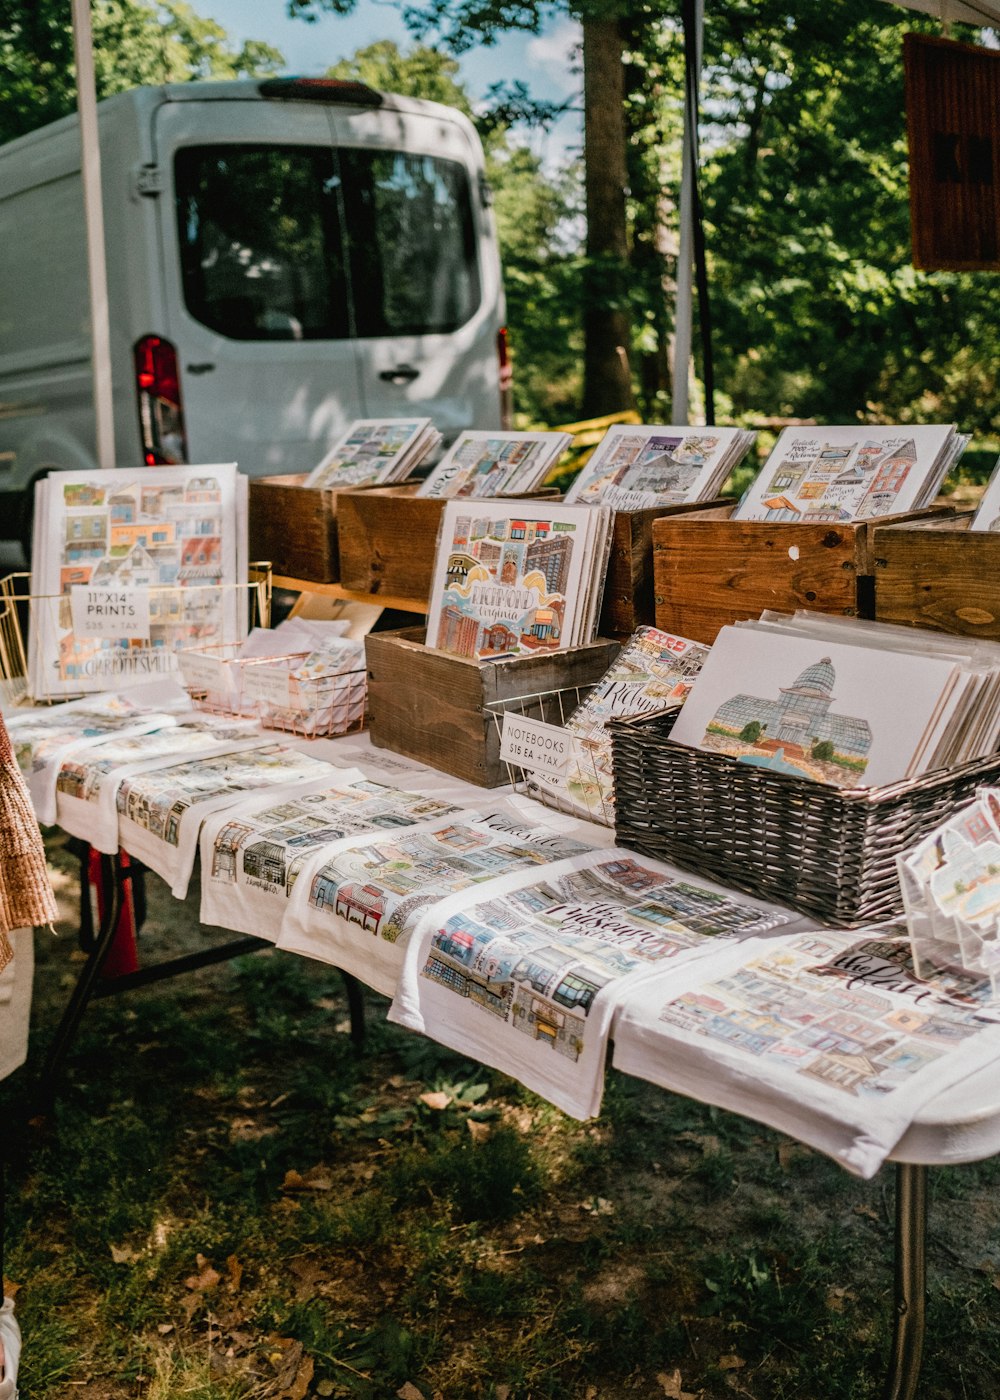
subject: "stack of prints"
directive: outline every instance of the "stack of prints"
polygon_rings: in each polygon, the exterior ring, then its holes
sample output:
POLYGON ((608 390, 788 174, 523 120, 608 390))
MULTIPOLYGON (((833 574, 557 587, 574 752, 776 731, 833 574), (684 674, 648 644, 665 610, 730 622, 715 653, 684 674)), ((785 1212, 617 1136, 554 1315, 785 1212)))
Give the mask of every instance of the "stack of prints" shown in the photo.
POLYGON ((954 424, 942 425, 899 425, 788 427, 781 434, 769 458, 734 513, 733 519, 802 523, 842 523, 867 520, 920 509, 934 500, 944 479, 968 444, 969 437, 958 433, 954 424))
POLYGON ((29 685, 33 698, 60 699, 176 673, 178 651, 185 647, 238 642, 246 634, 247 598, 238 586, 247 582, 247 482, 233 464, 85 472, 57 470, 37 484, 34 520, 29 685))
POLYGON ((528 790, 533 797, 613 827, 615 803, 611 739, 606 726, 611 719, 648 715, 681 706, 708 655, 710 648, 652 627, 638 628, 596 686, 569 715, 563 728, 571 738, 567 763, 559 774, 536 772, 529 777, 528 790))
POLYGON ((1000 460, 998 460, 984 491, 969 527, 970 530, 979 531, 1000 532, 1000 460))
POLYGON ((613 514, 610 508, 537 503, 472 503, 452 501, 445 505, 436 557, 428 615, 427 644, 435 649, 480 660, 550 653, 591 641, 595 636, 611 538, 613 514))
POLYGON ((882 785, 993 754, 1000 739, 1000 646, 876 623, 864 623, 803 612, 788 617, 766 614, 759 620, 722 629, 671 733, 675 742, 730 756, 737 762, 847 788, 882 785))
POLYGON ((418 490, 418 496, 433 498, 483 498, 524 495, 537 489, 572 440, 569 434, 557 432, 494 432, 469 430, 459 436, 418 490))
POLYGON ((401 419, 361 419, 352 423, 306 479, 304 486, 336 489, 397 482, 405 479, 434 452, 441 440, 441 435, 428 418, 401 419))
POLYGON ((983 788, 974 802, 956 813, 910 851, 898 857, 897 863, 915 965, 922 976, 959 969, 972 976, 989 979, 992 997, 1000 996, 1000 788, 983 788))
POLYGON ((566 503, 604 503, 622 512, 657 507, 714 500, 734 468, 741 462, 754 443, 757 434, 736 428, 692 428, 672 426, 612 425, 566 493, 566 503))

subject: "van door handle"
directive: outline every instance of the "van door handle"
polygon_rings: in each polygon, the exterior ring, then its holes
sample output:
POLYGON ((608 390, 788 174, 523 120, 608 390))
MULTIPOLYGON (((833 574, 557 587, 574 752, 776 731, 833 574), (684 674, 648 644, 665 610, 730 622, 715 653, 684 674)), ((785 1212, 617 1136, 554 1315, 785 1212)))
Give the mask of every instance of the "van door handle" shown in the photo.
POLYGON ((382 371, 379 375, 380 379, 396 385, 401 385, 414 381, 419 375, 420 371, 409 364, 401 364, 394 368, 382 371))
POLYGON ((186 365, 186 371, 194 375, 200 375, 214 370, 216 366, 213 362, 199 362, 197 363, 190 363, 186 365))

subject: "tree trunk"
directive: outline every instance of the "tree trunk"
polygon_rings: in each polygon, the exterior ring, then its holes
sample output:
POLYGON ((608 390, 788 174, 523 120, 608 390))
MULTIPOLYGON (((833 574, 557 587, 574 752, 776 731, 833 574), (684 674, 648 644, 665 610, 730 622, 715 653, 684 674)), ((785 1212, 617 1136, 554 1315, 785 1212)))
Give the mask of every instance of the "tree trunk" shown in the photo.
POLYGON ((584 417, 597 417, 631 408, 633 399, 629 358, 629 325, 627 311, 628 265, 625 195, 627 179, 624 110, 623 48, 619 24, 614 20, 592 20, 583 23, 585 183, 587 227, 587 266, 584 287, 584 417))

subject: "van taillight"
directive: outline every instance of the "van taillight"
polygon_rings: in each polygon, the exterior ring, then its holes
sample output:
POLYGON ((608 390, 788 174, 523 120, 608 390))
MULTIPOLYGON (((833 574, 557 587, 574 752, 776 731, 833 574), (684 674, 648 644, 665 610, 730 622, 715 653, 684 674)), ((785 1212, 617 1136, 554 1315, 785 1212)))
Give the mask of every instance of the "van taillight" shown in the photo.
POLYGON ((497 333, 498 377, 500 393, 500 426, 508 430, 513 427, 513 397, 512 393, 513 371, 509 355, 507 327, 501 327, 497 333))
POLYGON ((146 465, 187 463, 188 458, 179 380, 179 371, 175 347, 167 340, 151 335, 139 340, 133 349, 143 457, 146 465))

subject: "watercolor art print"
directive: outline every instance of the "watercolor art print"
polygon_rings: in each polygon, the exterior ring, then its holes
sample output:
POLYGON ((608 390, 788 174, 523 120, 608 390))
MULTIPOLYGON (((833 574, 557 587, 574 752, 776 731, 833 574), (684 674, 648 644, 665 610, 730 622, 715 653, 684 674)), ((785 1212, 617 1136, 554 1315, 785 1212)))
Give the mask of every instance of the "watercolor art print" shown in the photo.
POLYGON ((32 651, 32 693, 37 697, 58 698, 156 678, 177 671, 175 652, 182 647, 238 641, 245 632, 247 599, 235 596, 242 557, 238 537, 241 526, 234 464, 198 467, 144 468, 137 471, 57 472, 40 482, 32 592, 46 600, 33 608, 32 651), (146 637, 83 637, 72 632, 69 592, 76 585, 98 589, 149 590, 149 631, 146 637))
POLYGON ((729 756, 746 764, 846 788, 883 784, 905 778, 921 752, 928 729, 938 718, 953 681, 954 669, 949 662, 923 656, 893 654, 893 686, 881 684, 885 657, 879 651, 746 628, 726 627, 721 631, 672 731, 672 741, 729 756))
POLYGON ((557 508, 550 514, 518 514, 507 508, 464 509, 453 502, 446 508, 435 570, 435 580, 428 620, 428 644, 442 651, 477 659, 548 653, 570 644, 581 583, 581 570, 588 541, 587 508, 557 508))
POLYGON ((695 501, 715 492, 721 473, 728 473, 742 445, 744 451, 754 436, 734 428, 710 429, 694 432, 675 427, 651 428, 618 425, 611 427, 571 486, 566 497, 567 503, 603 503, 625 510, 695 501))
POLYGON ((394 480, 415 461, 419 461, 424 454, 416 451, 423 437, 427 439, 428 447, 433 446, 438 434, 430 432, 431 422, 426 418, 410 419, 356 420, 341 439, 312 471, 304 484, 310 488, 345 487, 381 483, 394 480))
POLYGON ((735 518, 770 522, 841 523, 903 512, 917 506, 955 437, 953 425, 922 425, 891 429, 838 427, 785 429, 767 462, 735 514, 735 518))

